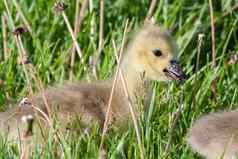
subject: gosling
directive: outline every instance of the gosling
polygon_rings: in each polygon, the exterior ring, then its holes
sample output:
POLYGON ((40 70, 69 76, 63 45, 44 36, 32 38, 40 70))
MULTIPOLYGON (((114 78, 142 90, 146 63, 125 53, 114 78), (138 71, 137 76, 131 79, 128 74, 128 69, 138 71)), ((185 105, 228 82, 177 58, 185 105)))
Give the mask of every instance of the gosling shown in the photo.
MULTIPOLYGON (((185 75, 175 58, 178 51, 174 40, 167 31, 157 26, 151 24, 147 24, 138 32, 130 44, 122 60, 121 67, 133 106, 136 106, 136 96, 140 96, 140 90, 143 85, 143 81, 141 79, 141 75, 143 74, 144 79, 150 81, 169 81, 172 79, 182 83, 185 79, 185 75)), ((95 121, 102 125, 105 120, 109 97, 112 87, 113 80, 109 80, 107 81, 101 81, 93 83, 76 83, 66 84, 56 87, 51 87, 44 90, 44 93, 48 104, 51 110, 58 120, 62 129, 68 129, 68 125, 78 117, 80 117, 80 123, 86 127, 95 121)), ((22 106, 13 108, 1 113, 0 114, 1 131, 6 129, 9 139, 17 139, 18 134, 17 127, 21 128, 23 125, 21 121, 32 121, 37 116, 42 118, 37 119, 39 124, 33 124, 34 129, 40 125, 47 129, 47 127, 41 113, 36 113, 35 109, 30 105, 32 105, 47 114, 47 110, 45 108, 45 103, 41 95, 35 95, 22 102, 22 106)), ((124 93, 121 79, 119 79, 115 87, 115 89, 111 104, 111 112, 109 118, 110 125, 119 125, 127 123, 130 116, 129 103, 124 93)), ((26 130, 25 136, 30 136, 28 132, 29 128, 21 129, 26 130)), ((34 136, 34 131, 32 136, 34 136)))
POLYGON ((227 159, 234 159, 238 157, 238 112, 233 111, 235 112, 227 112, 213 113, 202 117, 196 121, 195 122, 192 127, 189 134, 188 138, 188 142, 194 150, 208 159, 220 159, 218 158, 227 159))

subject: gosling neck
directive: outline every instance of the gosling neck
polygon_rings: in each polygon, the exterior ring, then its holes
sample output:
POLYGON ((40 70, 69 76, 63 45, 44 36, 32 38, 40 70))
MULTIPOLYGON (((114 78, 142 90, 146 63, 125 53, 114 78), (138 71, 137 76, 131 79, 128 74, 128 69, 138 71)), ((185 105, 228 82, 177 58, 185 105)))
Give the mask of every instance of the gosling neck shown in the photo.
MULTIPOLYGON (((129 55, 125 55, 125 56, 122 61, 121 66, 121 68, 125 81, 128 91, 129 95, 134 103, 136 99, 136 96, 138 96, 142 97, 144 92, 144 81, 142 77, 142 72, 138 71, 138 66, 134 63, 136 63, 133 58, 133 56, 131 59, 129 55)), ((124 93, 124 90, 122 80, 119 75, 119 77, 118 84, 117 84, 120 90, 124 93)))

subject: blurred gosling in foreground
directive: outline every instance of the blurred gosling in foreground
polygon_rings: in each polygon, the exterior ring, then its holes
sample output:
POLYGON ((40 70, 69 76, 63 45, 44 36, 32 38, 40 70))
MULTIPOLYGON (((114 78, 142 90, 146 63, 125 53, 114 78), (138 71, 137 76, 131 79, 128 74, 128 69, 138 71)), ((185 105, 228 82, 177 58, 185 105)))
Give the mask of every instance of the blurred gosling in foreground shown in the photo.
POLYGON ((194 150, 208 159, 236 159, 238 156, 238 112, 233 111, 235 112, 228 112, 212 113, 208 115, 206 115, 197 120, 193 125, 189 133, 188 140, 188 142, 194 150))

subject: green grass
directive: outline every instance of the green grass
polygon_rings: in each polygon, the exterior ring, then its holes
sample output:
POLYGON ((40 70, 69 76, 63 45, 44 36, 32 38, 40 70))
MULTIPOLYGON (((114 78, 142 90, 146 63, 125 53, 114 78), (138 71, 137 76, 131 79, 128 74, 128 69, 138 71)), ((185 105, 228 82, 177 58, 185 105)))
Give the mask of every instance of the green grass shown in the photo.
MULTIPOLYGON (((154 15, 156 23, 173 30, 172 34, 176 38, 180 50, 178 59, 189 77, 183 87, 176 84, 166 85, 162 83, 155 83, 154 92, 155 97, 151 102, 149 113, 143 114, 141 120, 142 140, 146 158, 163 158, 196 159, 200 157, 191 151, 185 141, 187 132, 192 121, 203 114, 221 110, 236 109, 238 105, 238 79, 238 64, 227 66, 225 64, 231 53, 238 51, 237 27, 238 13, 232 12, 224 17, 221 16, 230 9, 238 0, 221 0, 213 1, 214 15, 217 20, 216 27, 216 60, 218 65, 216 69, 211 68, 211 33, 208 1, 202 0, 198 1, 182 0, 160 0, 154 15), (198 37, 200 33, 205 35, 199 59, 197 62, 198 48, 198 37), (183 106, 182 112, 172 132, 171 128, 174 122, 174 114, 182 104, 183 106), (216 95, 212 96, 211 84, 216 78, 216 95), (171 138, 170 147, 166 152, 166 145, 171 138), (198 70, 196 75, 196 65, 198 65, 198 70)), ((19 4, 26 18, 30 24, 34 35, 27 33, 23 35, 23 44, 29 54, 30 60, 36 69, 39 76, 45 86, 61 83, 69 79, 70 54, 69 50, 72 46, 72 39, 67 29, 62 16, 53 12, 54 1, 40 0, 20 0, 19 4)), ((117 47, 120 47, 125 23, 128 18, 133 30, 142 24, 149 7, 149 1, 143 0, 105 0, 105 45, 98 65, 99 79, 107 79, 113 76, 116 61, 113 52, 112 40, 117 41, 117 47)), ((11 20, 7 18, 7 44, 10 56, 4 59, 2 33, 0 36, 0 80, 4 81, 4 85, 0 85, 0 109, 4 111, 9 103, 19 102, 27 93, 26 81, 22 66, 17 63, 18 51, 12 34, 13 30, 11 20)), ((77 55, 74 70, 74 80, 93 80, 89 60, 97 51, 99 31, 99 0, 92 0, 93 6, 91 12, 87 12, 77 38, 85 58, 87 70, 84 72, 77 55), (92 21, 94 25, 94 33, 91 35, 92 21)), ((62 136, 62 146, 59 148, 63 150, 62 158, 96 158, 101 136, 96 126, 91 135, 65 140, 62 136)), ((136 141, 136 137, 133 127, 124 132, 113 131, 106 137, 106 144, 110 158, 140 158, 138 145, 136 141)), ((19 150, 17 145, 13 146, 0 139, 0 158, 19 158, 19 150)), ((50 138, 43 154, 36 151, 31 158, 57 158, 52 150, 54 146, 50 138)), ((64 0, 69 5, 66 12, 71 24, 74 25, 75 7, 75 0, 64 0)), ((17 13, 14 3, 9 3, 9 9, 13 20, 16 26, 22 26, 23 22, 17 13)), ((6 11, 3 1, 0 1, 0 14, 5 15, 6 11)), ((33 82, 33 89, 37 90, 35 82, 33 82)), ((0 24, 1 32, 2 32, 2 24, 0 24)))

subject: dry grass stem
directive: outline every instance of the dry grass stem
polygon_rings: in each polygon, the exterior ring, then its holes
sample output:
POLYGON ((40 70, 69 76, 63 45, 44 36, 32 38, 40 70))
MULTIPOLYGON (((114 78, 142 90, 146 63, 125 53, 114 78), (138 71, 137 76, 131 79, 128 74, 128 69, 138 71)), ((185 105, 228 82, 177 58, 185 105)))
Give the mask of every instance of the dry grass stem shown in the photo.
MULTIPOLYGON (((74 34, 77 38, 77 34, 79 30, 79 21, 80 13, 79 15, 80 6, 79 8, 80 4, 80 0, 76 0, 75 6, 76 5, 75 13, 75 17, 74 30, 74 34)), ((73 47, 74 48, 75 48, 74 44, 73 47)), ((82 8, 81 9, 82 11, 82 8)))
POLYGON ((197 73, 195 75, 196 77, 195 76, 196 80, 197 82, 197 76, 199 64, 200 58, 201 50, 204 40, 204 36, 206 35, 202 34, 199 34, 198 37, 198 42, 197 55, 196 64, 196 68, 195 72, 197 73))
MULTIPOLYGON (((81 25, 85 15, 88 4, 88 0, 84 0, 80 9, 80 12, 79 10, 79 6, 80 0, 77 0, 76 3, 75 19, 74 30, 74 34, 76 38, 77 36, 77 35, 80 31, 81 25)), ((72 81, 73 77, 73 69, 75 61, 75 46, 74 44, 71 50, 71 56, 70 67, 70 71, 69 80, 72 81)))
POLYGON ((24 61, 24 53, 22 51, 22 47, 21 49, 19 38, 21 37, 15 36, 14 35, 15 39, 14 37, 16 44, 16 45, 18 49, 20 60, 22 64, 23 71, 25 75, 27 83, 29 93, 31 94, 29 95, 33 95, 33 91, 32 84, 30 80, 29 75, 26 68, 24 61))
MULTIPOLYGON (((94 40, 92 35, 95 35, 95 19, 94 15, 91 19, 90 24, 91 28, 90 26, 90 32, 92 42, 94 40)), ((93 14, 93 10, 94 6, 93 0, 89 0, 89 8, 90 14, 93 14)))
POLYGON ((4 13, 1 17, 2 27, 2 32, 3 42, 3 46, 4 60, 5 60, 10 56, 8 51, 7 42, 7 33, 6 18, 4 13))
POLYGON ((27 159, 27 158, 26 155, 27 157, 25 150, 23 148, 21 151, 20 159, 27 159))
POLYGON ((93 62, 93 72, 95 77, 97 78, 97 65, 98 59, 99 59, 103 48, 104 42, 104 0, 100 0, 100 16, 99 31, 99 42, 97 52, 94 57, 93 62))
POLYGON ((4 4, 6 8, 7 14, 6 15, 8 16, 5 16, 9 18, 8 19, 13 26, 12 25, 13 28, 11 29, 15 30, 15 25, 14 27, 13 21, 11 17, 11 14, 9 9, 8 4, 6 0, 4 0, 4 4))
POLYGON ((29 78, 29 75, 28 74, 32 75, 31 76, 37 84, 37 87, 40 92, 46 109, 47 113, 47 114, 50 118, 51 114, 51 111, 49 106, 45 95, 43 86, 42 82, 38 76, 38 78, 35 76, 37 73, 33 65, 31 64, 29 64, 27 68, 25 65, 25 62, 24 57, 28 55, 27 54, 25 48, 24 48, 22 43, 21 36, 19 35, 15 37, 19 38, 18 39, 19 46, 21 51, 20 50, 21 55, 20 53, 21 58, 21 62, 23 65, 24 71, 28 78, 28 81, 31 88, 31 95, 33 95, 33 92, 31 82, 29 78))
POLYGON ((53 126, 50 119, 47 114, 40 109, 36 106, 32 105, 32 108, 38 112, 43 115, 50 127, 54 127, 53 126))
MULTIPOLYGON (((201 33, 201 34, 198 35, 198 39, 197 54, 196 62, 195 75, 195 86, 198 82, 198 76, 200 57, 202 46, 204 41, 204 37, 205 35, 201 33)), ((194 112, 196 108, 196 101, 197 101, 196 97, 195 93, 196 94, 198 90, 197 91, 198 87, 195 87, 194 91, 191 93, 195 94, 193 96, 193 100, 192 107, 194 112)))
MULTIPOLYGON (((41 113, 39 114, 42 114, 51 128, 53 128, 53 124, 51 123, 50 116, 51 115, 49 106, 47 102, 46 97, 43 90, 43 86, 41 80, 37 78, 35 78, 37 77, 33 74, 37 72, 36 71, 33 65, 30 64, 26 65, 23 58, 24 58, 24 55, 27 56, 27 53, 23 46, 21 38, 21 33, 17 34, 14 34, 14 38, 19 52, 19 56, 23 67, 22 66, 27 82, 27 86, 29 90, 31 96, 33 96, 32 82, 29 77, 34 78, 34 79, 37 83, 38 88, 41 93, 44 103, 46 109, 48 114, 47 114, 37 107, 36 107, 32 105, 32 108, 37 111, 41 113), (28 66, 30 67, 27 67, 28 66)), ((10 14, 9 8, 7 3, 6 0, 4 0, 8 15, 8 19, 12 21, 12 23, 14 31, 16 30, 16 28, 10 14)), ((24 147, 20 148, 21 156, 23 158, 27 157, 27 153, 26 155, 27 150, 24 145, 22 146, 24 147)), ((58 132, 55 131, 56 135, 55 137, 57 141, 58 140, 58 132)))
POLYGON ((51 112, 50 107, 47 100, 43 86, 43 85, 42 81, 41 81, 39 76, 33 65, 29 64, 29 72, 31 73, 32 77, 34 80, 35 82, 36 80, 38 90, 39 90, 45 106, 46 108, 47 114, 50 118, 51 116, 51 112))
POLYGON ((209 9, 210 15, 211 21, 210 19, 211 26, 212 40, 212 66, 213 68, 216 67, 216 52, 215 47, 216 49, 215 44, 215 25, 214 20, 213 9, 212 0, 209 0, 209 9))
POLYGON ((47 112, 47 114, 50 118, 51 114, 51 111, 47 101, 46 97, 44 93, 43 85, 41 80, 34 75, 37 74, 35 69, 33 65, 29 64, 28 67, 28 69, 25 65, 23 57, 26 56, 27 56, 26 50, 24 48, 22 43, 21 38, 20 36, 17 36, 19 45, 21 52, 21 62, 22 62, 25 74, 27 74, 28 80, 29 80, 29 84, 31 87, 31 95, 32 97, 33 93, 31 82, 29 78, 29 76, 28 74, 32 75, 31 76, 31 78, 33 78, 35 82, 36 80, 38 90, 39 90, 42 96, 43 101, 47 112))
MULTIPOLYGON (((114 78, 112 87, 108 103, 107 109, 106 116, 103 127, 102 137, 100 145, 100 152, 103 148, 103 144, 106 132, 107 132, 109 121, 111 115, 110 112, 111 104, 114 93, 115 87, 118 81, 118 75, 121 61, 122 57, 122 51, 121 51, 119 56, 118 63, 115 75, 115 78, 114 78)), ((126 35, 128 24, 128 20, 125 26, 123 38, 122 45, 123 48, 124 46, 124 39, 126 35)))
MULTIPOLYGON (((137 117, 133 108, 133 105, 132 100, 129 94, 129 90, 128 89, 127 84, 124 77, 123 72, 119 66, 119 73, 120 79, 122 82, 123 89, 126 97, 129 103, 129 107, 132 119, 133 120, 133 124, 135 128, 137 140, 139 147, 140 151, 140 155, 141 159, 144 159, 144 148, 142 144, 140 130, 138 126, 138 121, 137 117)), ((115 43, 113 40, 114 45, 114 49, 115 51, 114 51, 116 59, 118 64, 121 64, 119 63, 119 59, 118 55, 116 51, 116 49, 117 51, 115 43)), ((121 50, 120 49, 120 54, 122 54, 125 42, 125 38, 123 38, 121 50)), ((126 33, 124 30, 124 36, 122 37, 124 37, 126 33)), ((127 26, 128 21, 127 19, 126 26, 127 26)))
MULTIPOLYGON (((71 82, 73 78, 73 69, 75 61, 75 46, 74 44, 71 50, 70 64, 69 79, 71 82)), ((74 36, 77 37, 77 29, 78 31, 77 27, 78 25, 79 7, 80 1, 78 0, 76 0, 76 4, 74 5, 76 5, 75 16, 74 33, 74 36)))
POLYGON ((151 19, 153 15, 157 4, 157 0, 151 0, 150 6, 146 16, 145 20, 150 20, 151 19))
MULTIPOLYGON (((24 47, 23 48, 23 43, 21 37, 21 35, 16 35, 17 40, 18 39, 20 46, 20 48, 22 52, 21 51, 22 55, 21 53, 22 58, 27 57, 28 57, 27 53, 24 47)), ((22 61, 22 65, 23 63, 26 64, 26 61, 22 61)))
POLYGON ((182 86, 180 93, 180 99, 179 103, 180 103, 178 108, 176 112, 174 113, 172 117, 172 121, 171 128, 169 130, 169 138, 167 143, 165 149, 166 154, 169 154, 169 151, 173 140, 173 136, 175 129, 176 129, 180 119, 182 112, 183 114, 184 107, 184 103, 183 105, 184 99, 184 86, 182 86))
POLYGON ((62 14, 63 18, 70 33, 71 37, 73 41, 73 43, 80 58, 81 63, 84 65, 84 61, 83 56, 81 49, 82 48, 80 48, 74 33, 69 21, 64 11, 68 6, 65 4, 60 2, 56 2, 54 6, 54 10, 57 12, 63 13, 62 14))
MULTIPOLYGON (((94 48, 96 48, 96 44, 95 40, 96 42, 95 38, 96 32, 96 27, 95 22, 96 20, 94 10, 93 11, 94 5, 93 0, 89 0, 89 11, 92 16, 90 22, 90 42, 92 43, 94 48)), ((89 62, 90 64, 90 68, 94 69, 93 68, 93 60, 94 54, 90 56, 90 60, 89 62)))
POLYGON ((82 53, 81 48, 80 48, 76 38, 73 32, 72 28, 66 15, 64 11, 62 11, 62 15, 69 31, 73 41, 73 43, 75 47, 79 57, 80 57, 80 61, 82 65, 84 71, 88 70, 87 69, 85 65, 84 58, 82 53))
POLYGON ((69 31, 73 41, 75 47, 78 54, 80 58, 81 64, 84 65, 85 64, 84 61, 82 52, 77 41, 71 26, 67 17, 64 11, 62 11, 62 15, 69 31))
POLYGON ((89 0, 84 0, 81 6, 81 8, 79 14, 77 18, 78 22, 76 26, 75 24, 75 31, 77 34, 80 30, 82 22, 86 14, 86 12, 88 8, 88 6, 89 0))
MULTIPOLYGON (((14 37, 16 44, 17 48, 18 48, 20 60, 23 67, 22 67, 26 78, 28 89, 29 93, 30 91, 30 96, 33 96, 33 91, 32 82, 30 78, 33 77, 35 77, 33 72, 27 69, 27 67, 25 57, 28 58, 27 53, 24 47, 23 46, 22 40, 21 38, 21 34, 15 34, 14 37)), ((42 82, 38 82, 41 80, 36 80, 36 77, 35 79, 38 84, 38 88, 42 95, 44 102, 48 115, 50 115, 50 109, 48 104, 47 103, 46 98, 43 92, 43 88, 44 87, 40 86, 42 82)), ((12 19, 8 8, 9 8, 7 2, 5 2, 5 6, 6 6, 9 19, 12 19)), ((13 22, 13 25, 14 31, 17 30, 13 22)), ((32 66, 31 66, 33 70, 35 70, 36 69, 32 66)), ((35 72, 37 71, 33 71, 35 72)))
MULTIPOLYGON (((216 68, 216 48, 215 44, 216 46, 215 41, 216 41, 215 38, 215 24, 213 12, 213 7, 212 0, 209 0, 209 6, 210 18, 211 28, 212 48, 212 69, 216 68)), ((217 84, 216 80, 217 76, 212 82, 210 88, 214 99, 216 100, 216 84, 217 86, 216 82, 217 84)))
POLYGON ((124 92, 129 102, 129 106, 131 115, 132 116, 133 124, 135 128, 137 139, 138 144, 139 146, 141 159, 144 159, 144 149, 142 144, 140 130, 139 130, 137 118, 134 110, 133 107, 132 101, 130 95, 129 97, 129 93, 127 85, 123 74, 121 68, 119 71, 120 79, 122 80, 122 84, 123 86, 124 92))
POLYGON ((204 36, 206 35, 202 34, 199 34, 198 37, 198 41, 197 56, 196 61, 195 76, 195 83, 197 83, 198 79, 197 80, 199 66, 200 58, 201 50, 204 40, 204 36))
MULTIPOLYGON (((111 88, 110 96, 108 102, 107 110, 106 112, 106 116, 103 127, 102 137, 100 145, 100 153, 103 148, 103 144, 106 132, 107 132, 108 126, 110 121, 109 120, 111 116, 111 114, 110 110, 113 97, 115 90, 116 85, 118 81, 119 65, 119 63, 116 70, 114 81, 113 79, 113 81, 112 90, 111 88)), ((120 54, 119 61, 120 63, 122 55, 120 54)))

